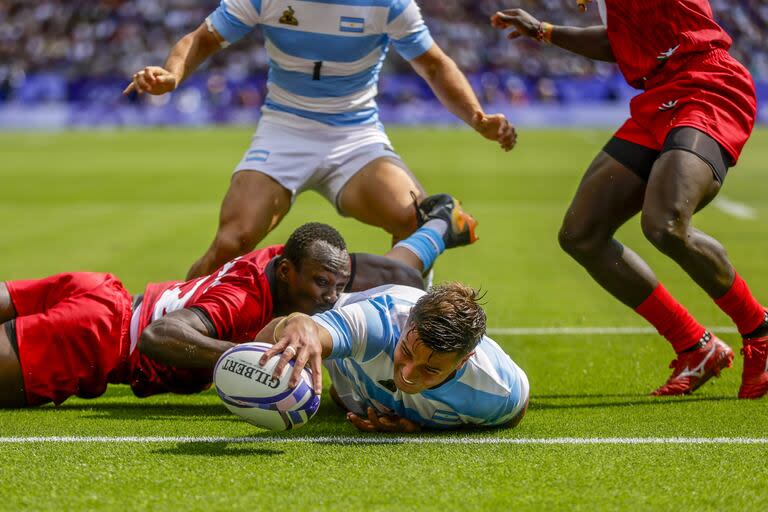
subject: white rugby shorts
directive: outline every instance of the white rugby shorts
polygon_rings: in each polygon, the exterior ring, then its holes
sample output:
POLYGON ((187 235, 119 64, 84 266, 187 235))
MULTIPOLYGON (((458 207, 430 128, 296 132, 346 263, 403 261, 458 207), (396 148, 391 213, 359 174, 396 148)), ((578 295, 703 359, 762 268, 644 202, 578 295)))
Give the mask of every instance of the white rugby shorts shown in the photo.
POLYGON ((235 173, 246 170, 258 171, 269 176, 291 192, 293 201, 302 191, 311 190, 319 192, 338 209, 338 195, 348 180, 369 163, 381 157, 387 157, 404 169, 408 169, 393 148, 388 137, 380 123, 344 127, 331 126, 290 114, 263 109, 263 113, 249 148, 235 169, 235 173))

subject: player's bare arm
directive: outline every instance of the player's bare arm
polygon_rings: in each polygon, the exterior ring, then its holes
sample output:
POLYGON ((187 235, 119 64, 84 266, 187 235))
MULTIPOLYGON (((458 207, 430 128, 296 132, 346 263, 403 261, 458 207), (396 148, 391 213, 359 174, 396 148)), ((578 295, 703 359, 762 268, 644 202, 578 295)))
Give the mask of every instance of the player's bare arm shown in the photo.
POLYGON ((213 28, 204 23, 194 31, 186 35, 173 46, 163 67, 155 66, 147 66, 133 75, 132 82, 124 89, 123 94, 129 94, 135 91, 140 94, 146 93, 154 95, 161 95, 173 91, 209 57, 221 49, 224 38, 213 28))
POLYGON ((421 55, 410 61, 413 68, 428 84, 442 104, 451 112, 486 138, 498 142, 504 151, 509 151, 515 146, 517 138, 516 130, 502 114, 489 115, 484 112, 480 103, 465 76, 451 58, 446 55, 438 45, 434 44, 431 48, 421 55))
POLYGON ((159 362, 181 368, 213 368, 221 354, 236 344, 213 338, 213 328, 196 312, 189 309, 182 309, 171 313, 151 323, 143 331, 139 341, 138 348, 142 353, 159 362))
POLYGON ((267 325, 264 330, 271 329, 274 342, 273 347, 264 353, 260 361, 263 366, 273 355, 281 354, 279 362, 275 368, 274 373, 279 375, 290 360, 294 360, 294 369, 288 386, 295 386, 298 382, 303 368, 309 363, 312 369, 313 387, 317 394, 322 393, 322 359, 331 356, 333 345, 331 334, 323 327, 317 324, 310 316, 300 313, 293 313, 273 324, 267 325))
POLYGON ((548 42, 569 51, 596 60, 616 62, 609 43, 606 27, 601 25, 588 27, 557 26, 541 21, 522 9, 510 9, 495 13, 491 18, 491 25, 500 30, 513 29, 506 38, 513 39, 525 37, 548 42))

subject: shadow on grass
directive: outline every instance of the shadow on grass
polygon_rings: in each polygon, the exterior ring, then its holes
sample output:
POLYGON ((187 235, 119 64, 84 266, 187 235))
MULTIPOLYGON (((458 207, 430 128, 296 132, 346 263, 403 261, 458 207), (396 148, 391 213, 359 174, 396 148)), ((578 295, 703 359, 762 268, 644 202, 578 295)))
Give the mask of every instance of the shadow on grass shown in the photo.
POLYGON ((734 402, 738 400, 735 396, 699 396, 655 397, 633 394, 599 394, 595 395, 538 395, 530 401, 529 410, 567 409, 613 408, 618 407, 673 405, 679 406, 683 404, 705 402, 734 402), (586 402, 576 403, 546 403, 541 400, 559 400, 557 399, 586 400, 586 402), (631 398, 627 400, 603 400, 607 398, 631 398))
POLYGON ((218 442, 214 443, 207 442, 203 443, 197 442, 183 442, 171 448, 165 448, 154 450, 150 453, 164 455, 200 456, 209 457, 251 457, 255 456, 264 457, 270 457, 284 455, 284 450, 260 448, 252 445, 241 443, 218 442))
MULTIPOLYGON (((71 412, 76 414, 83 419, 123 421, 127 420, 144 421, 158 420, 163 421, 177 419, 185 421, 223 421, 240 423, 244 421, 232 413, 222 404, 218 403, 209 404, 191 403, 158 403, 146 402, 139 399, 123 402, 103 402, 96 399, 92 402, 66 403, 57 407, 50 405, 38 408, 23 409, 27 412, 43 414, 51 414, 71 412)), ((330 423, 345 423, 344 412, 339 409, 330 401, 323 404, 313 418, 310 427, 302 428, 302 432, 312 430, 312 426, 326 425, 330 423)))
MULTIPOLYGON (((85 419, 134 420, 166 420, 176 418, 182 418, 186 421, 208 421, 215 417, 225 421, 240 421, 221 404, 170 404, 150 403, 110 402, 102 403, 96 402, 92 404, 63 405, 55 409, 64 412, 69 411, 82 413, 81 417, 85 419)), ((47 409, 38 409, 43 412, 47 409)))

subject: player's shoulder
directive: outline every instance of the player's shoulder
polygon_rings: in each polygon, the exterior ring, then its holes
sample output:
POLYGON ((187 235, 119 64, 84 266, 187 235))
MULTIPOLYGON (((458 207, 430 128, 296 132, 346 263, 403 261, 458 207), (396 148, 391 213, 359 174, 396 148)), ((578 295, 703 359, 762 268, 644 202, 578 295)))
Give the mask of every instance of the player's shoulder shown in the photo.
POLYGON ((494 395, 506 395, 512 392, 519 382, 520 369, 511 358, 497 343, 487 336, 484 336, 467 363, 466 370, 459 380, 475 389, 481 390, 494 395))

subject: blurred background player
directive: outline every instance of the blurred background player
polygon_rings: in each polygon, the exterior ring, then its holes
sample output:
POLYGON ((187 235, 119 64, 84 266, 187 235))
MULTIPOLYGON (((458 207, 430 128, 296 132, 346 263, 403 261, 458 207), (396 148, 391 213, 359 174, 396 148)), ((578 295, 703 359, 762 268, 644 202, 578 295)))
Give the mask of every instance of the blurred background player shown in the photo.
POLYGON ((720 242, 691 226, 692 216, 716 197, 731 166, 735 165, 756 121, 755 87, 748 71, 728 53, 732 40, 714 20, 707 0, 647 0, 643 1, 597 0, 603 25, 588 27, 556 26, 539 20, 521 9, 504 10, 492 16, 492 25, 499 29, 512 28, 509 39, 526 36, 593 59, 616 62, 629 85, 645 91, 631 100, 631 118, 615 133, 587 170, 563 222, 559 237, 562 248, 580 263, 603 288, 649 321, 672 345, 677 354, 669 380, 652 394, 673 395, 690 393, 731 364, 733 351, 692 317, 658 281, 651 269, 637 254, 614 239, 615 230, 640 211, 643 234, 660 251, 677 262, 734 322, 743 338, 744 367, 739 398, 761 398, 768 390, 768 314, 735 270, 720 242))
POLYGON ((132 83, 123 91, 161 95, 174 90, 210 56, 245 36, 259 25, 263 29, 270 61, 268 92, 253 142, 237 167, 221 208, 218 231, 210 248, 189 270, 188 279, 208 274, 227 261, 250 250, 272 230, 287 213, 294 198, 305 189, 317 190, 343 214, 386 230, 397 240, 407 237, 417 226, 410 198, 424 199, 424 190, 393 149, 378 117, 376 100, 378 76, 390 42, 428 84, 445 107, 485 137, 498 142, 504 150, 510 150, 516 142, 516 132, 503 115, 486 115, 464 75, 450 58, 435 44, 414 0, 397 1, 343 0, 332 2, 273 0, 225 0, 196 30, 186 35, 173 47, 163 67, 149 66, 134 74, 132 83))
MULTIPOLYGON (((219 355, 234 343, 249 341, 274 317, 300 311, 309 314, 330 309, 344 289, 351 291, 392 282, 419 286, 424 265, 430 266, 441 252, 462 237, 454 231, 453 217, 470 218, 466 213, 442 207, 428 213, 423 226, 384 256, 359 253, 351 256, 340 233, 328 225, 317 223, 305 224, 292 233, 285 245, 271 246, 234 259, 210 275, 185 282, 150 283, 142 295, 132 297, 114 275, 95 273, 66 273, 39 280, 0 282, 0 407, 36 406, 49 402, 60 403, 74 395, 87 399, 102 395, 110 383, 127 383, 139 398, 166 392, 188 394, 208 389, 212 380, 211 371, 219 355)), ((316 385, 321 389, 320 373, 316 373, 316 385)))
POLYGON ((486 318, 477 290, 459 283, 446 283, 426 291, 400 286, 386 286, 342 297, 333 310, 313 316, 294 314, 270 324, 258 338, 277 342, 261 357, 262 364, 275 354, 282 354, 275 371, 279 371, 288 361, 295 359, 294 368, 303 366, 305 361, 323 358, 332 380, 331 397, 348 412, 347 417, 359 430, 413 433, 423 428, 450 429, 464 426, 513 427, 522 419, 528 405, 529 387, 527 376, 493 340, 485 336, 486 318))

